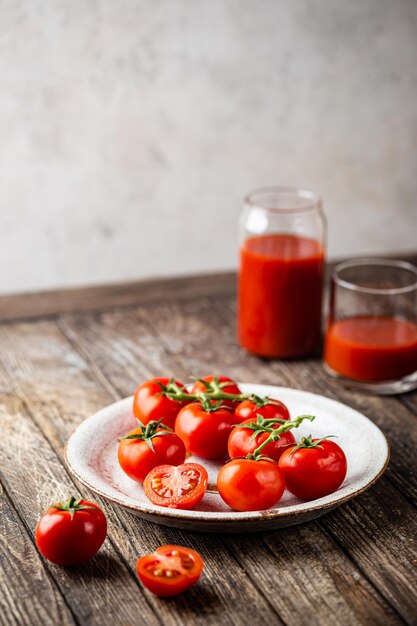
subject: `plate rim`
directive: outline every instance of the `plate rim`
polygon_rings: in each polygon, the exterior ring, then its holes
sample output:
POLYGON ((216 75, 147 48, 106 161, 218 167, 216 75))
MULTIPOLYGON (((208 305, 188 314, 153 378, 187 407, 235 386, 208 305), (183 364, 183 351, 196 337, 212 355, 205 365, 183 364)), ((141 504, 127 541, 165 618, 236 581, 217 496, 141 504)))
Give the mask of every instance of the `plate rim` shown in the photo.
POLYGON ((356 413, 363 419, 370 423, 381 435, 386 446, 386 457, 383 465, 377 474, 367 483, 353 492, 339 497, 329 502, 319 503, 320 498, 311 501, 311 505, 297 511, 285 511, 278 509, 270 509, 255 511, 248 511, 249 515, 231 510, 227 512, 217 511, 213 517, 207 512, 202 512, 203 517, 186 516, 187 510, 180 516, 172 509, 161 507, 149 510, 141 506, 123 502, 121 498, 110 496, 81 475, 72 465, 68 457, 68 446, 75 433, 84 425, 86 421, 94 417, 99 413, 115 405, 124 403, 133 398, 133 395, 118 400, 101 408, 87 417, 72 430, 64 446, 64 460, 71 474, 83 485, 99 496, 137 515, 142 515, 152 517, 157 517, 179 523, 184 522, 203 522, 205 526, 224 524, 254 523, 264 521, 282 520, 299 516, 300 518, 315 512, 319 515, 329 509, 335 508, 362 494, 372 487, 383 475, 389 463, 391 455, 391 446, 385 434, 371 419, 359 411, 342 402, 322 395, 296 388, 257 383, 244 383, 238 382, 238 386, 255 386, 300 393, 325 400, 330 403, 334 403, 343 406, 356 413), (238 512, 239 517, 235 517, 238 512))

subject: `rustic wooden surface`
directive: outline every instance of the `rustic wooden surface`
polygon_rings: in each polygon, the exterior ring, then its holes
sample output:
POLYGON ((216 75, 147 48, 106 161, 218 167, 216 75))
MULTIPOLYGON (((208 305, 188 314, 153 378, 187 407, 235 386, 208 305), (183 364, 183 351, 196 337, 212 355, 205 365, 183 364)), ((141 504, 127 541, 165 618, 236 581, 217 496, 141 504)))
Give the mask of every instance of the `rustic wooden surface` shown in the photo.
POLYGON ((56 626, 69 624, 126 626, 138 624, 176 626, 204 624, 209 626, 274 624, 292 626, 379 625, 416 624, 416 507, 417 391, 400 397, 382 398, 348 391, 325 375, 319 360, 269 362, 250 356, 236 345, 234 324, 235 316, 234 277, 230 275, 158 281, 112 289, 104 287, 49 294, 0 298, 0 470, 0 625, 56 626), (392 446, 392 458, 386 474, 372 489, 317 521, 280 531, 246 535, 215 535, 180 531, 145 522, 101 499, 74 482, 63 461, 63 445, 74 427, 98 408, 130 394, 139 382, 154 375, 173 375, 183 379, 209 373, 226 373, 240 381, 282 385, 313 391, 346 403, 368 415, 386 434, 392 446), (49 564, 38 554, 32 537, 36 522, 48 504, 73 494, 87 496, 104 506, 109 522, 108 538, 97 556, 85 565, 66 570, 49 564), (199 550, 207 564, 200 584, 176 599, 160 600, 143 589, 133 573, 136 558, 164 543, 184 544, 199 550))

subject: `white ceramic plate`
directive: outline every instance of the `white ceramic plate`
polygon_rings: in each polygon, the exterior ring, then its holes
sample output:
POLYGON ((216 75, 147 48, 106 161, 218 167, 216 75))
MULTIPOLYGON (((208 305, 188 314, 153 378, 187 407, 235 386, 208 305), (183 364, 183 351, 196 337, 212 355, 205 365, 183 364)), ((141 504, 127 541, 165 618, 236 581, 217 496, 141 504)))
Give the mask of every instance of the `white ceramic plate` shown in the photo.
POLYGON ((188 511, 170 509, 154 505, 145 497, 142 487, 124 474, 117 461, 118 439, 137 426, 132 414, 132 396, 104 408, 88 418, 73 432, 66 446, 66 459, 70 470, 76 479, 98 494, 148 520, 165 525, 199 531, 231 532, 256 531, 284 527, 307 521, 317 517, 363 492, 376 482, 386 468, 389 458, 389 447, 385 437, 376 425, 362 414, 343 404, 316 394, 286 388, 252 384, 240 384, 243 393, 254 393, 260 396, 268 396, 282 400, 288 407, 293 418, 301 414, 312 414, 316 416, 315 422, 306 421, 293 432, 297 440, 303 435, 311 434, 316 437, 337 435, 337 442, 345 452, 348 464, 347 476, 342 486, 334 493, 311 502, 303 502, 286 491, 276 507, 264 511, 248 512, 234 512, 223 502, 215 488, 217 472, 222 462, 208 462, 197 457, 190 457, 186 460, 200 462, 207 468, 209 475, 209 491, 194 510, 188 511))

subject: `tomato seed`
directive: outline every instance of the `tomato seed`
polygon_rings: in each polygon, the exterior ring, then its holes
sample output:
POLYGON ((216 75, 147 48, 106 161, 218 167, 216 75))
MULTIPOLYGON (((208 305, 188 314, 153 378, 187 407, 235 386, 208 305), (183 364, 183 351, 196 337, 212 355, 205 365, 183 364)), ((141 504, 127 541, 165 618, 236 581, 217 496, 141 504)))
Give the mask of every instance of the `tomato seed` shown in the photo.
POLYGON ((163 571, 162 569, 156 569, 153 571, 153 575, 156 576, 162 576, 164 572, 163 571))

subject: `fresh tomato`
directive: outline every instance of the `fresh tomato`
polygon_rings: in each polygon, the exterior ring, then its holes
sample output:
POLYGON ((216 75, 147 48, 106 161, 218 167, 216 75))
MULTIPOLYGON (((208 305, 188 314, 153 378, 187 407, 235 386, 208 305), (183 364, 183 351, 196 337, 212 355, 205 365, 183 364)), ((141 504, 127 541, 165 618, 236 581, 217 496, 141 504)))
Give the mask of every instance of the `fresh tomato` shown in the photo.
POLYGON ((204 459, 210 459, 222 457, 227 454, 227 443, 229 435, 235 423, 235 417, 233 412, 227 407, 223 407, 223 402, 204 401, 201 403, 192 403, 181 409, 177 417, 175 425, 175 432, 183 441, 186 447, 187 451, 204 459))
POLYGON ((146 477, 144 481, 144 490, 145 494, 151 502, 157 505, 177 509, 191 509, 201 500, 207 491, 208 479, 208 475, 206 469, 202 466, 196 463, 186 463, 178 466, 162 465, 154 468, 146 477))
POLYGON ((184 394, 188 394, 183 383, 167 378, 155 378, 145 382, 138 386, 134 394, 133 407, 134 416, 140 420, 145 425, 150 421, 157 421, 161 419, 166 426, 173 428, 177 414, 182 407, 188 402, 184 399, 180 401, 168 397, 166 393, 179 391, 184 394))
MULTIPOLYGON (((214 393, 220 390, 223 392, 236 395, 240 395, 241 391, 234 380, 226 376, 221 375, 219 376, 210 375, 200 379, 195 382, 191 392, 192 394, 203 393, 214 393)), ((227 399, 222 401, 224 405, 234 408, 238 405, 238 401, 237 401, 227 399)))
MULTIPOLYGON (((233 429, 229 435, 228 444, 228 453, 230 458, 245 457, 249 454, 251 454, 269 437, 269 432, 262 430, 262 423, 268 424, 273 429, 278 429, 281 425, 280 421, 275 423, 264 420, 257 422, 257 419, 251 417, 233 429), (259 425, 259 430, 254 427, 245 429, 244 424, 250 424, 259 425)), ((272 441, 262 449, 262 454, 277 462, 285 449, 289 446, 295 444, 295 439, 291 432, 288 431, 281 434, 277 441, 272 441)))
POLYGON ((220 469, 217 480, 217 488, 223 500, 232 508, 238 511, 250 511, 267 509, 275 505, 283 494, 285 486, 284 479, 275 462, 266 460, 253 460, 242 458, 233 460, 227 463, 220 469))
POLYGON ((99 549, 106 538, 107 530, 107 524, 105 516, 101 509, 94 503, 81 499, 71 498, 67 500, 50 506, 40 519, 35 532, 35 539, 38 549, 45 558, 54 563, 61 566, 77 565, 93 557, 99 549))
POLYGON ((186 456, 186 452, 184 444, 180 438, 170 429, 165 428, 160 422, 149 421, 147 425, 138 428, 132 431, 120 440, 118 451, 118 460, 123 470, 129 477, 138 482, 143 482, 146 476, 154 467, 165 464, 175 465, 179 465, 183 463, 186 456))
POLYGON ((280 401, 270 398, 261 398, 253 397, 255 398, 242 401, 235 409, 235 414, 237 418, 236 422, 239 423, 243 422, 252 417, 254 422, 259 414, 266 419, 273 419, 290 420, 290 414, 286 405, 280 401))
POLYGON ((309 437, 303 437, 298 445, 289 448, 282 454, 278 465, 284 476, 288 490, 300 499, 309 500, 320 498, 337 490, 345 478, 347 470, 347 463, 345 454, 339 445, 327 439, 313 439, 309 437))
POLYGON ((180 546, 170 545, 165 545, 156 549, 154 553, 144 556, 138 559, 136 567, 138 577, 147 589, 158 596, 165 597, 174 596, 186 590, 196 583, 200 577, 203 569, 203 561, 200 555, 192 549, 180 546))

